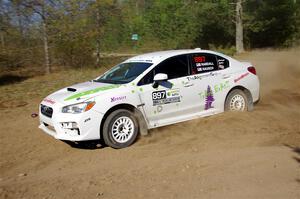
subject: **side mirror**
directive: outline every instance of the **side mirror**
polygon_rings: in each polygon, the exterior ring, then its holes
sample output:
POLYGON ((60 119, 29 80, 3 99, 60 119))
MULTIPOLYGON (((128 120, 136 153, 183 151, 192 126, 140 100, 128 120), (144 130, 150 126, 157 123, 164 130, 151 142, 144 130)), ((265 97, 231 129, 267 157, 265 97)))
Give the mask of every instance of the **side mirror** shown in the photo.
POLYGON ((155 75, 153 81, 153 86, 152 84, 153 88, 157 88, 159 86, 159 82, 166 81, 168 80, 168 75, 163 73, 159 73, 155 75))
POLYGON ((159 73, 154 76, 154 81, 164 81, 168 80, 168 75, 163 73, 159 73))

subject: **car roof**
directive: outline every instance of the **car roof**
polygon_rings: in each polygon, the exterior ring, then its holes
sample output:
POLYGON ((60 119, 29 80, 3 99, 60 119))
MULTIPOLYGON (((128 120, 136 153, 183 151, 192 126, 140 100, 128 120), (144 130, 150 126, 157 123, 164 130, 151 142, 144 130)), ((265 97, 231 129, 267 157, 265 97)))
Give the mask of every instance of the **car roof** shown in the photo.
POLYGON ((183 54, 196 53, 209 53, 216 54, 222 56, 226 58, 230 58, 228 56, 224 55, 223 54, 208 50, 201 50, 200 48, 196 48, 197 49, 174 50, 160 51, 143 54, 135 56, 126 60, 125 62, 140 62, 157 63, 161 62, 161 61, 174 56, 183 54))

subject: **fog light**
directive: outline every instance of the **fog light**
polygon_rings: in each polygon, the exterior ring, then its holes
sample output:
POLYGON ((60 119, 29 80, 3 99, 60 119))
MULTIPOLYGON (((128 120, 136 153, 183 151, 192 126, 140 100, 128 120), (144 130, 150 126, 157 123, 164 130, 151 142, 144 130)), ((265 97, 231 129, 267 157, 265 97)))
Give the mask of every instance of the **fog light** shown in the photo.
POLYGON ((63 122, 62 124, 61 122, 62 128, 67 129, 73 129, 78 128, 78 126, 76 122, 63 122))

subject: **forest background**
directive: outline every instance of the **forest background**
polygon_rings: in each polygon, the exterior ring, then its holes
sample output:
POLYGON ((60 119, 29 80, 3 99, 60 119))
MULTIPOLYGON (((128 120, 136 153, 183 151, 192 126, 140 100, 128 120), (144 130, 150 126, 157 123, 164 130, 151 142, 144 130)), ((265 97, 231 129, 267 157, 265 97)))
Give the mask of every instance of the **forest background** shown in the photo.
POLYGON ((37 0, 0 0, 0 72, 29 69, 45 73, 49 73, 57 69, 94 67, 98 67, 121 60, 128 55, 159 50, 191 48, 197 47, 219 51, 232 55, 236 52, 236 28, 238 17, 242 19, 243 46, 247 50, 262 48, 286 48, 299 46, 300 40, 300 1, 293 0, 167 0, 37 0), (237 10, 237 3, 241 4, 241 9, 237 10))

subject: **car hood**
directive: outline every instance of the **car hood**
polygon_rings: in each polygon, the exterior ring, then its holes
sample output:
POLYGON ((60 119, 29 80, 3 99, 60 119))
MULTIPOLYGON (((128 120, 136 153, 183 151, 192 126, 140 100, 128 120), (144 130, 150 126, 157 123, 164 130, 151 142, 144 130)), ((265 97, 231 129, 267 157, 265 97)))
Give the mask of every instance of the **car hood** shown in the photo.
POLYGON ((67 87, 53 93, 45 98, 43 101, 47 103, 52 105, 56 102, 58 102, 66 105, 70 104, 79 103, 91 98, 102 94, 108 92, 113 89, 120 87, 120 85, 103 83, 94 82, 90 81, 91 82, 86 82, 77 84, 70 86, 67 87))

